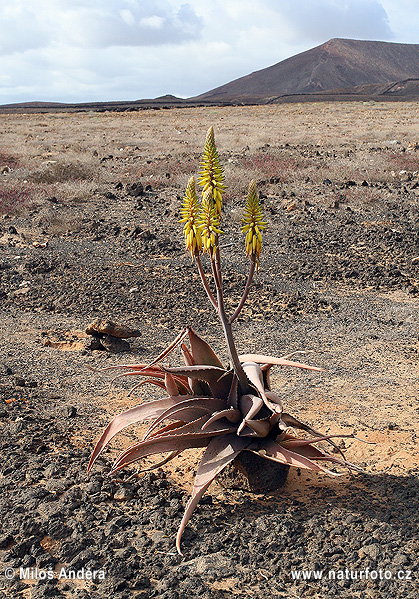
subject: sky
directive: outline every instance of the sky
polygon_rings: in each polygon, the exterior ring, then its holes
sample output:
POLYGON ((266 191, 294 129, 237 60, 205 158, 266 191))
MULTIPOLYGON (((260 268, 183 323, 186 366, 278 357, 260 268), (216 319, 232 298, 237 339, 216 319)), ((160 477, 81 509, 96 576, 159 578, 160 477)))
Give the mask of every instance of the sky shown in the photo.
POLYGON ((0 104, 31 101, 79 102, 145 99, 171 94, 182 97, 192 97, 247 74, 272 65, 335 37, 419 44, 419 0, 112 0, 0 0, 0 104))

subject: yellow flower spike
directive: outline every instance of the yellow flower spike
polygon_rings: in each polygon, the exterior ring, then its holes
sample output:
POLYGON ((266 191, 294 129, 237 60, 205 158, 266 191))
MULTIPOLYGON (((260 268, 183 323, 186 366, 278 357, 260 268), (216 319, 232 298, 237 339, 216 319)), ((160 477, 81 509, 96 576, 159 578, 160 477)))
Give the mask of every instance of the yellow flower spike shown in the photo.
POLYGON ((203 196, 207 190, 210 189, 212 193, 211 198, 213 203, 215 204, 218 215, 221 215, 222 201, 222 194, 225 190, 223 183, 224 178, 223 174, 223 170, 221 166, 215 144, 214 133, 213 127, 211 126, 207 133, 201 165, 199 184, 203 189, 203 196))
POLYGON ((198 221, 197 220, 202 239, 202 243, 204 247, 204 251, 209 251, 212 253, 216 248, 217 236, 223 232, 219 228, 219 216, 215 205, 213 201, 212 191, 210 188, 204 193, 203 197, 200 215, 198 221))
POLYGON ((190 177, 188 183, 180 212, 182 217, 179 222, 185 223, 184 227, 185 247, 186 251, 190 251, 192 258, 194 258, 195 252, 202 250, 202 241, 199 226, 197 223, 200 211, 196 191, 195 181, 194 177, 190 177))
POLYGON ((246 233, 245 242, 246 256, 255 256, 257 265, 259 263, 259 259, 262 248, 262 236, 261 232, 266 228, 266 222, 263 221, 263 214, 257 192, 255 180, 251 180, 249 187, 249 191, 242 221, 242 232, 246 233))

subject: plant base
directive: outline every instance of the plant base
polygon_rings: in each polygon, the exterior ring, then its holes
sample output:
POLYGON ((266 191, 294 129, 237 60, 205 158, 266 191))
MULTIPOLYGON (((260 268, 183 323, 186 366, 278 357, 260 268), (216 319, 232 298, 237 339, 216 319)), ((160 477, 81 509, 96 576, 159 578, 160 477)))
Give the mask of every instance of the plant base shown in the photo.
POLYGON ((238 455, 236 459, 220 473, 217 479, 224 488, 237 489, 248 491, 255 493, 265 493, 274 491, 280 488, 285 484, 289 469, 289 466, 280 464, 259 456, 251 452, 244 451, 238 455))

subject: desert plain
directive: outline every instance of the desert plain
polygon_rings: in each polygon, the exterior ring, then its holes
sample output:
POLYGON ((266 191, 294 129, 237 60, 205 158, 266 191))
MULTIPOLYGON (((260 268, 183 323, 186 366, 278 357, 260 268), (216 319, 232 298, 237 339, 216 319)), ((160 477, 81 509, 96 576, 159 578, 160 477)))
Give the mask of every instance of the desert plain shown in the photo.
POLYGON ((414 598, 418 591, 418 447, 419 141, 418 102, 317 103, 145 110, 134 112, 14 114, 0 115, 0 440, 3 458, 0 469, 0 597, 146 598, 305 597, 414 598), (354 434, 363 441, 348 438, 340 443, 348 460, 362 467, 367 473, 337 477, 291 470, 284 488, 260 496, 214 483, 184 532, 183 557, 176 554, 174 539, 192 484, 200 451, 187 452, 155 472, 142 474, 135 465, 113 478, 107 477, 113 458, 141 432, 131 428, 115 439, 88 477, 85 470, 96 439, 112 417, 124 409, 160 394, 147 385, 128 395, 132 382, 121 378, 110 385, 111 372, 98 369, 151 360, 188 324, 213 345, 224 361, 228 360, 220 325, 199 284, 197 272, 184 248, 179 209, 188 177, 197 175, 206 131, 212 124, 225 177, 221 246, 227 307, 233 309, 243 290, 248 268, 240 222, 250 179, 255 179, 268 225, 259 267, 248 301, 233 329, 240 352, 279 355, 305 350, 304 361, 325 369, 323 373, 276 368, 271 378, 288 411, 326 434, 354 434), (106 571, 105 580, 5 579, 3 570, 22 567, 35 569, 86 568, 106 571), (85 329, 98 318, 136 329, 142 334, 129 340, 129 348, 95 346, 85 329), (322 570, 322 580, 295 580, 292 571, 322 570), (378 573, 375 578, 358 575, 367 569, 378 573))

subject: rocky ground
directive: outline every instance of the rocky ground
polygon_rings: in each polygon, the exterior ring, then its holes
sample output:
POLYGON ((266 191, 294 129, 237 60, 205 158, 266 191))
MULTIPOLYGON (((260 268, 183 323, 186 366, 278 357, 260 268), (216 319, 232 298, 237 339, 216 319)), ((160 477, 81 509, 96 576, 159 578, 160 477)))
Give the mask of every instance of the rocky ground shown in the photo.
MULTIPOLYGON (((3 115, 2 159, 7 167, 0 182, 0 291, 1 313, 0 358, 0 440, 3 460, 0 469, 0 597, 148 598, 303 597, 414 598, 418 592, 418 340, 419 253, 417 151, 419 133, 412 117, 417 105, 313 106, 148 111, 143 115, 3 115), (184 557, 178 556, 173 542, 191 486, 199 452, 189 452, 153 473, 137 476, 135 467, 114 478, 106 477, 115 454, 139 433, 129 430, 99 459, 89 477, 85 471, 96 438, 113 415, 156 392, 146 386, 135 397, 127 397, 128 382, 118 381, 109 387, 110 374, 96 369, 152 359, 189 323, 211 342, 225 361, 227 354, 215 314, 207 305, 195 269, 183 251, 177 207, 187 176, 196 171, 205 128, 211 123, 220 134, 219 150, 227 173, 241 189, 243 175, 256 178, 269 224, 259 271, 247 304, 234 328, 240 350, 277 354, 306 349, 305 360, 325 368, 324 374, 276 370, 273 382, 291 413, 327 433, 353 433, 371 443, 344 440, 346 457, 364 468, 369 474, 334 478, 294 471, 282 489, 263 496, 213 485, 197 509, 183 536, 184 557), (130 350, 114 354, 112 344, 95 350, 85 328, 95 319, 109 319, 142 332, 129 340, 130 350), (97 572, 95 581, 59 578, 60 568, 97 572), (295 580, 294 571, 323 570, 322 580, 295 580), (73 180, 65 169, 69 154, 79 177, 73 180), (18 210, 9 203, 13 188, 23 200, 18 210), (243 131, 253 125, 259 134, 245 138, 243 131), (19 567, 29 572, 29 580, 19 580, 19 567), (52 579, 41 580, 39 572, 54 571, 52 579), (24 191, 36 194, 36 201, 28 202, 24 191), (161 154, 167 138, 171 153, 161 154), (365 568, 377 573, 365 579, 365 568)), ((241 294, 248 268, 239 237, 239 197, 227 196, 223 218, 222 252, 228 309, 233 309, 241 294)))

